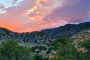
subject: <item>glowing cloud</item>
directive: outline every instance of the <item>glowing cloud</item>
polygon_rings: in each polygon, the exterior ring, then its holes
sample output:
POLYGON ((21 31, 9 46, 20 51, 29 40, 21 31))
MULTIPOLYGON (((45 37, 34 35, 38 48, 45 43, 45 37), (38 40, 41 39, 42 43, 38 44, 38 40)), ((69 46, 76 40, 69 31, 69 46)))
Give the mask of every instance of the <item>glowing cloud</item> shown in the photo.
POLYGON ((90 20, 86 20, 84 19, 90 18, 90 0, 11 0, 13 1, 9 0, 8 1, 6 0, 2 0, 2 1, 0 0, 0 27, 4 27, 16 32, 24 32, 39 31, 43 29, 49 28, 53 28, 56 27, 61 26, 67 23, 77 23, 85 21, 89 21, 90 20), (10 3, 7 3, 8 2, 10 3))
POLYGON ((0 11, 0 13, 4 13, 8 11, 6 11, 0 11))

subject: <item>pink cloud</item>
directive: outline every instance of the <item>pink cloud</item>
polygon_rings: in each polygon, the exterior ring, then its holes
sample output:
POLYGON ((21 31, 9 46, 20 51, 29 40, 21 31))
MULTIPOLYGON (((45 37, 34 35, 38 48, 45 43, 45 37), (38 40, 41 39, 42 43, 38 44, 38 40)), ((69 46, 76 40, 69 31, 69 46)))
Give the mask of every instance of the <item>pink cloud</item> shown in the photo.
MULTIPOLYGON (((0 26, 3 27, 7 28, 13 31, 22 32, 27 32, 36 31, 44 29, 57 27, 63 25, 67 23, 72 23, 83 22, 83 19, 85 19, 89 17, 90 17, 90 14, 87 13, 90 13, 90 1, 88 0, 39 0, 41 1, 37 0, 24 0, 24 1, 19 3, 17 6, 13 6, 6 9, 5 9, 7 12, 3 14, 0 14, 0 26), (39 1, 39 3, 36 2, 39 1), (31 10, 32 9, 34 10, 31 10), (27 13, 29 14, 26 14, 27 13)), ((14 0, 15 3, 18 0, 14 0)))
MULTIPOLYGON (((18 27, 24 23, 25 22, 20 20, 22 19, 21 16, 24 15, 25 11, 31 8, 35 5, 36 1, 32 1, 28 0, 27 1, 25 0, 22 2, 17 6, 13 6, 6 9, 5 9, 7 12, 3 14, 0 14, 0 23, 3 23, 3 25, 0 24, 1 27, 4 27, 10 29, 11 31, 12 29, 11 27, 9 28, 8 27, 6 26, 11 26, 11 24, 13 28, 14 29, 18 27), (4 25, 4 23, 8 24, 10 25, 4 25), (21 24, 20 25, 20 23, 21 23, 21 24)), ((25 21, 27 21, 26 19, 25 21)), ((25 16, 25 18, 26 18, 26 17, 25 16)))
POLYGON ((77 1, 79 0, 70 0, 66 1, 68 0, 62 0, 64 1, 61 6, 58 7, 52 10, 51 13, 43 18, 45 21, 54 20, 63 20, 69 22, 77 22, 86 18, 90 17, 88 14, 90 10, 90 6, 89 8, 90 3, 89 5, 90 1, 89 0, 85 1, 85 0, 80 1, 82 0, 77 1), (72 2, 72 3, 71 4, 71 2, 72 2), (73 5, 73 3, 74 3, 74 4, 73 5))

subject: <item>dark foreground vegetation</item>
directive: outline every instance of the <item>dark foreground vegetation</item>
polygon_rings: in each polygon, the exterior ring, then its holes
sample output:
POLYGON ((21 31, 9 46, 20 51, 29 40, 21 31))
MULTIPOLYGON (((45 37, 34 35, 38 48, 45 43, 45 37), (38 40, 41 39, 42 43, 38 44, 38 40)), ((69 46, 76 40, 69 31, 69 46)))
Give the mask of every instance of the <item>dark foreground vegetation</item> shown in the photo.
MULTIPOLYGON (((47 50, 46 54, 50 53, 52 49, 56 51, 56 53, 53 53, 51 58, 49 57, 45 57, 40 54, 36 53, 36 54, 31 53, 32 51, 33 53, 35 49, 39 49, 39 51, 44 50, 48 49, 47 48, 43 46, 36 46, 31 48, 28 46, 19 46, 19 44, 14 40, 9 40, 3 41, 1 45, 0 46, 0 60, 90 60, 90 40, 84 40, 84 41, 79 43, 78 45, 80 45, 77 47, 82 48, 86 48, 83 50, 78 51, 78 50, 75 46, 74 40, 66 39, 58 39, 50 45, 54 46, 52 47, 51 47, 47 50)), ((68 38, 70 37, 64 36, 59 37, 62 38, 68 38)))
POLYGON ((48 60, 48 58, 44 58, 43 56, 39 54, 35 54, 36 55, 32 56, 33 54, 29 53, 31 52, 31 48, 28 46, 19 46, 19 44, 14 40, 6 40, 5 42, 4 40, 0 46, 0 60, 48 60))

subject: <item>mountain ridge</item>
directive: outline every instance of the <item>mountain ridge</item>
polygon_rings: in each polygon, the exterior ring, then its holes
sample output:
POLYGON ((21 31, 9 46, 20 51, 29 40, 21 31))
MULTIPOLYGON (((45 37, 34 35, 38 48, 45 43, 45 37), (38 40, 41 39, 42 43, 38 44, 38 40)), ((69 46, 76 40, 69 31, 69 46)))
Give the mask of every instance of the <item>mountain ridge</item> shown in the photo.
POLYGON ((19 33, 11 31, 5 28, 0 27, 0 38, 12 38, 12 37, 16 38, 20 37, 18 38, 45 38, 58 37, 61 35, 65 35, 72 36, 72 35, 80 33, 82 31, 86 30, 90 30, 90 22, 84 22, 86 23, 74 24, 66 24, 66 25, 55 28, 51 29, 47 29, 39 31, 27 32, 19 33))
POLYGON ((54 37, 57 37, 61 35, 65 35, 72 36, 72 35, 80 33, 82 31, 86 30, 90 30, 90 22, 84 22, 86 23, 74 24, 66 24, 65 26, 61 26, 56 28, 43 30, 41 31, 43 32, 54 37))

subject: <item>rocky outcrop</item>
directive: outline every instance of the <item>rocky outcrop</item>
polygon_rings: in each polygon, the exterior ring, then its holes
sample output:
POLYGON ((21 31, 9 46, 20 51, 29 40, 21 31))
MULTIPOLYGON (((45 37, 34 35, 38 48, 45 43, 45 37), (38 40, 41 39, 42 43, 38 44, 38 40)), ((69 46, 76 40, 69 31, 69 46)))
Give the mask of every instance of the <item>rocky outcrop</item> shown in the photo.
MULTIPOLYGON (((74 41, 75 43, 75 47, 79 50, 77 51, 82 51, 80 50, 85 51, 85 49, 80 47, 79 46, 78 44, 86 39, 75 39, 74 41)), ((82 34, 76 34, 71 37, 72 38, 90 38, 90 34, 86 33, 82 34)))

